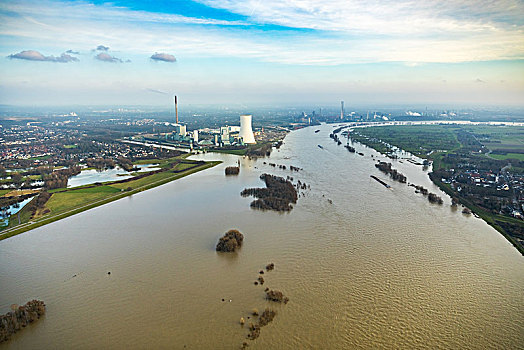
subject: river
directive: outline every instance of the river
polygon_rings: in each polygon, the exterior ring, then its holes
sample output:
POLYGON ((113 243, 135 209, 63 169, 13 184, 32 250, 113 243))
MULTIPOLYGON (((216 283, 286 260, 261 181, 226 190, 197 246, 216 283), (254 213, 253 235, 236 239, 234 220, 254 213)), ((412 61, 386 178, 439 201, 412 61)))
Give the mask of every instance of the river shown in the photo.
POLYGON ((1 349, 58 348, 91 349, 105 348, 118 349, 237 349, 245 340, 252 349, 447 348, 474 349, 520 349, 524 343, 524 258, 500 234, 481 220, 450 208, 450 200, 432 184, 421 166, 392 160, 393 166, 407 176, 409 182, 421 185, 445 198, 442 206, 431 204, 411 187, 391 181, 374 167, 374 158, 386 159, 360 143, 353 146, 365 157, 349 152, 328 138, 333 126, 324 125, 291 132, 270 158, 254 160, 241 158, 241 175, 224 177, 224 167, 236 164, 237 156, 205 153, 192 158, 224 160, 221 165, 53 223, 0 242, 0 311, 7 312, 12 303, 22 304, 34 297, 46 301, 47 315, 0 346, 1 349), (291 177, 311 185, 290 213, 264 212, 250 209, 251 198, 242 198, 239 194, 243 188, 264 185, 258 178, 264 172, 291 177), (247 329, 239 325, 240 316, 246 318, 254 307, 262 310, 268 305, 278 312, 273 322, 263 328, 257 341, 246 340, 247 329), (219 237, 230 228, 238 228, 244 235, 244 245, 237 254, 217 254, 213 249, 219 237), (265 286, 282 291, 291 299, 286 306, 264 301, 265 286), (259 271, 269 262, 275 263, 275 270, 264 274, 264 286, 254 286, 259 271), (297 166, 304 169, 297 173, 272 167, 262 162, 297 166), (369 177, 375 175, 393 186, 390 190, 369 177))

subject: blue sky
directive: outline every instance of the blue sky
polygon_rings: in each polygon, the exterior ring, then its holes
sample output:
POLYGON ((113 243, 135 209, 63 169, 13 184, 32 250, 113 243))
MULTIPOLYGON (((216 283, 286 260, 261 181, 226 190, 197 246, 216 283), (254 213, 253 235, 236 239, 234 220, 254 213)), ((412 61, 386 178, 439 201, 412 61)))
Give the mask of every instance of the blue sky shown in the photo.
POLYGON ((293 0, 227 0, 93 1, 5 0, 0 3, 0 103, 17 105, 120 104, 170 105, 170 95, 176 93, 186 103, 333 104, 345 99, 347 106, 381 103, 524 105, 524 2, 512 0, 486 1, 457 1, 293 0))

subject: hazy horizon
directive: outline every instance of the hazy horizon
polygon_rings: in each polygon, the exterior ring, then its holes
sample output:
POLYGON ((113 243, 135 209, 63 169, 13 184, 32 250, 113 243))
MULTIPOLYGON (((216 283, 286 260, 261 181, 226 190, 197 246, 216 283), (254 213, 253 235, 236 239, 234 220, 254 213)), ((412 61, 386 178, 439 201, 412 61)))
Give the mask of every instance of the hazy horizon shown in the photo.
POLYGON ((172 95, 176 93, 184 104, 289 104, 336 105, 342 99, 349 105, 396 104, 522 106, 524 93, 524 25, 521 15, 524 11, 524 2, 510 0, 492 2, 479 7, 476 1, 450 1, 444 5, 406 0, 393 3, 332 0, 324 3, 308 0, 292 2, 274 0, 262 1, 219 0, 147 1, 129 0, 102 1, 52 0, 9 0, 0 3, 0 104, 31 106, 84 105, 137 105, 168 106, 172 95))

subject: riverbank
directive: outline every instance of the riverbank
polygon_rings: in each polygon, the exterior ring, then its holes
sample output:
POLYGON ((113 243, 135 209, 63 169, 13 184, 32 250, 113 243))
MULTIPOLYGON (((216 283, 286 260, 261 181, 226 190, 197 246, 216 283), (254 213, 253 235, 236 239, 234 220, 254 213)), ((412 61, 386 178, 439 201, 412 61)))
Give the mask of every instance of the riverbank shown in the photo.
POLYGON ((395 125, 361 129, 357 132, 351 132, 350 136, 353 140, 365 145, 391 158, 397 158, 399 152, 406 151, 421 158, 433 161, 433 172, 429 174, 431 181, 443 191, 477 215, 503 235, 520 253, 524 256, 524 222, 517 217, 520 211, 518 200, 522 188, 521 174, 524 169, 524 163, 514 158, 508 166, 508 160, 499 160, 488 158, 492 149, 499 150, 509 149, 522 150, 520 144, 515 140, 522 131, 522 126, 516 125, 510 131, 506 127, 501 130, 495 126, 479 125, 465 127, 436 125, 400 126, 395 125), (492 169, 502 169, 497 171, 492 169))
POLYGON ((515 223, 522 224, 515 219, 510 218, 500 215, 494 215, 481 209, 473 204, 469 201, 461 197, 457 197, 456 194, 449 186, 430 174, 430 178, 434 184, 438 186, 440 189, 451 197, 454 197, 458 198, 459 203, 464 206, 468 208, 505 237, 523 256, 524 254, 524 248, 513 237, 506 233, 504 229, 496 221, 509 221, 515 223))
POLYGON ((21 224, 18 224, 18 217, 11 217, 8 227, 0 233, 0 240, 8 238, 33 229, 70 216, 117 200, 170 182, 217 165, 221 161, 202 162, 186 160, 184 156, 161 161, 161 169, 129 179, 95 184, 68 189, 59 189, 50 191, 51 196, 42 208, 32 211, 31 206, 27 205, 19 212, 21 224))

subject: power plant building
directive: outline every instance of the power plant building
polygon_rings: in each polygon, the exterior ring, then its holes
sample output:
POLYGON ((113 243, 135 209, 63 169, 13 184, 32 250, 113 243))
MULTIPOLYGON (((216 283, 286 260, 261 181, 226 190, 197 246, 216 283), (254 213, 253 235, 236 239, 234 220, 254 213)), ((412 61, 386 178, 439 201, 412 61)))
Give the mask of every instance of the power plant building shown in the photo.
POLYGON ((199 135, 198 130, 194 130, 193 133, 193 141, 194 143, 198 143, 199 141, 199 135))
POLYGON ((186 125, 179 124, 175 124, 175 132, 177 135, 184 136, 186 135, 186 125))
POLYGON ((256 142, 254 136, 254 134, 252 128, 252 115, 241 115, 240 118, 240 128, 239 137, 241 137, 243 141, 243 143, 248 144, 255 144, 256 142))

